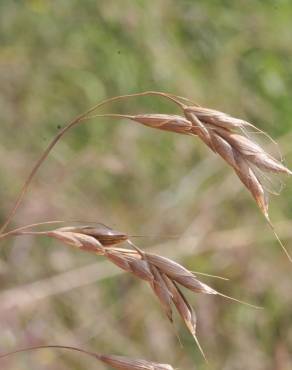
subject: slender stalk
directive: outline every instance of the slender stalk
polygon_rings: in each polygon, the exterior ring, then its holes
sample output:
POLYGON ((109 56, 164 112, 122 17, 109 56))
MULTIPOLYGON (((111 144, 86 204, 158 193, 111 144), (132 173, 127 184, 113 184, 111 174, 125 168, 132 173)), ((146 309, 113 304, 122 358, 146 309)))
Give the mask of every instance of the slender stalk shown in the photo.
POLYGON ((31 182, 38 170, 42 164, 46 159, 53 148, 57 143, 65 134, 68 131, 73 127, 85 120, 88 115, 106 104, 116 101, 132 97, 145 96, 153 95, 165 97, 173 102, 183 109, 186 106, 173 96, 165 93, 153 91, 146 91, 146 92, 123 95, 110 98, 103 101, 97 104, 88 110, 71 121, 55 136, 31 170, 13 206, 8 215, 6 220, 0 229, 0 234, 4 232, 12 220, 17 210, 21 204, 31 182))
POLYGON ((66 350, 74 351, 85 354, 89 356, 93 357, 96 359, 100 359, 100 355, 96 353, 81 349, 76 347, 59 345, 38 345, 40 346, 36 346, 28 347, 13 351, 5 353, 6 354, 0 354, 0 359, 2 359, 13 355, 19 353, 21 353, 29 351, 52 348, 66 350))
POLYGON ((23 226, 12 230, 8 232, 4 233, 0 235, 0 240, 3 239, 4 239, 10 236, 19 235, 23 231, 37 226, 41 226, 51 224, 64 223, 64 221, 61 221, 57 220, 55 221, 48 221, 37 223, 35 223, 23 226))

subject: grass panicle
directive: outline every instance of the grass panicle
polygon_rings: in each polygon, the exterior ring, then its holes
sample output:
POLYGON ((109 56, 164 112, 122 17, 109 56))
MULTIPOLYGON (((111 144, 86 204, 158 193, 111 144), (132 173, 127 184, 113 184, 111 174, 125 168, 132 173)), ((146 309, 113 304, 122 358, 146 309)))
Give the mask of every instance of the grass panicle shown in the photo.
POLYGON ((196 293, 214 295, 218 295, 223 297, 255 308, 260 308, 250 304, 225 295, 212 288, 208 285, 200 281, 195 274, 180 264, 168 258, 156 254, 143 251, 134 244, 129 238, 126 233, 114 230, 103 224, 98 224, 95 226, 82 225, 58 228, 46 231, 40 231, 28 230, 24 227, 9 233, 9 236, 33 235, 38 236, 44 236, 56 239, 67 245, 72 246, 78 249, 99 255, 104 257, 121 269, 148 283, 157 297, 168 319, 173 323, 173 305, 185 323, 188 329, 194 338, 204 358, 206 358, 197 338, 196 331, 196 316, 193 309, 180 289, 179 286, 196 293), (128 249, 118 245, 127 242, 132 248, 128 249))
POLYGON ((192 135, 201 139, 210 149, 221 157, 233 170, 252 196, 268 222, 277 240, 292 263, 292 258, 278 236, 270 220, 268 210, 268 192, 259 175, 262 171, 277 174, 292 174, 290 170, 253 140, 248 135, 249 128, 263 134, 270 139, 270 137, 250 123, 246 121, 216 110, 202 107, 186 98, 167 93, 152 91, 118 96, 107 99, 97 104, 71 121, 55 136, 31 170, 6 220, 0 229, 0 238, 12 220, 25 195, 32 180, 40 167, 58 141, 73 127, 90 119, 98 117, 126 118, 150 127, 181 134, 192 135), (120 114, 92 114, 108 103, 139 96, 158 96, 168 99, 181 109, 184 116, 154 113, 132 115, 120 114))

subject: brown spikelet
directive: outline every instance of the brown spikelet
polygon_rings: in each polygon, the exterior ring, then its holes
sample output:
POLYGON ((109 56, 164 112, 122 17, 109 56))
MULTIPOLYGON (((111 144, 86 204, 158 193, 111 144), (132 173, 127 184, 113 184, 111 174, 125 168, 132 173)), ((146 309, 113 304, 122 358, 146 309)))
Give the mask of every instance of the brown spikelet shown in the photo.
MULTIPOLYGON (((187 105, 188 99, 168 94, 156 92, 147 92, 143 93, 130 95, 130 96, 159 95, 171 100, 177 104, 184 112, 185 118, 178 115, 156 114, 123 115, 115 114, 108 114, 85 117, 87 118, 107 116, 105 117, 114 117, 127 118, 151 127, 174 132, 179 133, 196 135, 213 151, 218 154, 233 168, 240 179, 253 196, 262 211, 269 222, 267 195, 265 189, 253 168, 278 174, 281 173, 292 175, 292 172, 279 161, 265 151, 262 147, 246 136, 247 129, 253 128, 255 131, 263 133, 252 124, 244 120, 233 117, 223 112, 194 105, 187 105), (247 172, 246 167, 247 164, 250 168, 247 172), (242 159, 246 161, 244 166, 242 159)), ((124 97, 116 97, 119 99, 124 97)))
POLYGON ((158 255, 151 253, 146 253, 147 259, 148 261, 162 271, 167 275, 173 278, 175 278, 181 276, 194 276, 191 272, 184 267, 178 263, 168 258, 158 255))
POLYGON ((180 276, 175 278, 175 281, 182 285, 186 288, 197 293, 210 294, 217 294, 217 291, 207 285, 208 284, 203 283, 197 279, 193 276, 180 276))
POLYGON ((196 315, 193 309, 188 302, 180 290, 174 282, 165 275, 162 276, 168 288, 172 295, 173 302, 176 307, 179 314, 185 323, 188 329, 192 335, 203 357, 207 361, 206 356, 198 340, 196 332, 197 320, 196 315))
POLYGON ((172 293, 169 290, 164 280, 160 271, 153 265, 152 264, 151 268, 154 278, 151 284, 152 287, 154 292, 158 298, 168 318, 171 322, 173 321, 172 314, 172 309, 171 305, 173 297, 172 293))
MULTIPOLYGON (((198 135, 204 143, 217 153, 229 164, 235 169, 237 165, 233 159, 234 155, 230 149, 236 150, 250 163, 260 169, 277 173, 285 173, 291 175, 292 172, 288 169, 280 162, 267 153, 261 147, 244 137, 246 128, 252 128, 259 132, 264 133, 250 123, 216 110, 201 107, 192 102, 188 99, 173 94, 155 91, 145 91, 145 92, 130 94, 109 98, 97 104, 71 121, 54 137, 33 167, 28 176, 6 220, 0 229, 0 239, 20 206, 31 182, 44 161, 46 160, 51 150, 70 129, 92 118, 99 117, 127 118, 151 127, 183 134, 187 134, 198 135), (173 102, 183 111, 185 116, 161 114, 157 113, 151 114, 125 115, 119 114, 107 114, 91 115, 98 109, 109 103, 138 96, 157 96, 165 98, 173 102), (237 129, 241 130, 241 135, 232 135, 237 129)), ((243 176, 238 175, 250 192, 254 197, 254 193, 246 184, 247 180, 243 181, 243 176)), ((262 208, 267 217, 267 208, 262 208)))
POLYGON ((104 254, 104 249, 101 243, 96 239, 91 236, 75 232, 59 230, 55 230, 57 231, 51 231, 47 233, 47 236, 55 238, 63 242, 64 243, 83 250, 96 253, 99 254, 104 254))
POLYGON ((204 283, 198 280, 196 276, 190 271, 178 263, 168 258, 151 253, 147 253, 141 250, 128 239, 127 242, 133 249, 120 248, 112 244, 123 244, 125 237, 128 238, 126 234, 118 232, 115 239, 115 231, 104 225, 104 227, 98 229, 95 233, 86 226, 70 227, 59 228, 54 230, 37 232, 38 231, 27 231, 22 228, 15 232, 10 232, 10 235, 35 235, 51 237, 59 240, 65 244, 76 247, 85 251, 101 255, 105 257, 117 266, 127 272, 131 273, 138 278, 148 282, 158 299, 169 320, 172 321, 172 302, 195 339, 202 353, 203 353, 196 336, 196 317, 192 308, 180 290, 178 284, 196 293, 219 295, 232 300, 245 304, 246 303, 218 292, 204 283), (100 241, 104 240, 104 234, 107 235, 109 229, 111 230, 111 241, 110 245, 102 245, 100 241))
POLYGON ((241 156, 238 153, 235 158, 236 158, 237 168, 236 166, 235 171, 242 182, 248 189, 251 193, 259 207, 268 221, 269 221, 268 206, 268 197, 260 181, 257 177, 253 170, 249 165, 247 161, 241 156))
POLYGON ((180 284, 193 291, 197 293, 212 294, 217 294, 217 292, 213 289, 198 280, 194 274, 178 263, 171 260, 165 257, 160 256, 155 254, 146 253, 146 256, 149 261, 166 275, 176 281, 180 284))
POLYGON ((92 357, 110 366, 115 369, 120 370, 173 370, 172 366, 168 364, 163 364, 145 360, 141 359, 136 359, 130 358, 123 356, 100 354, 93 352, 88 351, 77 347, 57 345, 42 345, 38 346, 29 347, 25 348, 2 354, 0 354, 0 360, 10 356, 25 352, 43 349, 51 349, 49 348, 57 349, 73 351, 92 357))
POLYGON ((177 115, 157 114, 145 114, 143 115, 134 115, 131 119, 135 121, 143 124, 147 126, 158 128, 162 130, 170 131, 180 133, 189 133, 192 127, 192 123, 185 118, 181 116, 177 115))
POLYGON ((227 129, 240 129, 244 128, 255 127, 247 122, 241 119, 235 118, 225 113, 212 109, 197 106, 193 106, 189 107, 185 106, 185 112, 188 116, 188 112, 192 113, 202 122, 208 123, 215 126, 220 127, 227 129))
POLYGON ((135 122, 137 122, 149 127, 158 129, 166 131, 174 132, 184 134, 189 134, 192 128, 192 123, 184 117, 179 115, 164 114, 154 113, 142 114, 132 115, 118 114, 114 114, 108 113, 110 114, 102 114, 86 117, 89 119, 101 117, 120 118, 124 118, 129 119, 135 122))
POLYGON ((128 239, 128 236, 124 233, 113 229, 101 223, 95 223, 94 226, 89 226, 87 225, 83 226, 79 226, 65 227, 58 229, 61 231, 78 233, 90 236, 94 238, 100 242, 104 246, 111 246, 119 244, 128 239))
POLYGON ((109 365, 116 369, 121 370, 173 370, 172 366, 167 364, 162 364, 148 361, 140 359, 130 359, 126 357, 122 356, 110 355, 100 355, 99 358, 100 360, 108 365, 109 365))
POLYGON ((151 269, 147 260, 143 260, 138 258, 132 258, 132 259, 129 263, 131 270, 131 272, 139 278, 140 278, 149 282, 152 282, 154 277, 151 271, 151 269))
POLYGON ((227 130, 217 129, 216 128, 216 132, 220 135, 236 149, 244 158, 257 167, 265 171, 277 173, 291 174, 291 171, 287 168, 280 162, 274 158, 269 154, 259 145, 248 138, 242 135, 236 133, 228 132, 227 130))
POLYGON ((113 250, 107 250, 105 254, 106 257, 117 266, 124 270, 128 272, 132 272, 132 270, 130 266, 130 264, 125 256, 121 255, 120 252, 117 252, 113 250))
POLYGON ((188 107, 185 111, 186 117, 193 122, 193 133, 199 137, 209 148, 219 155, 233 168, 240 179, 253 196, 265 216, 269 222, 267 194, 260 180, 254 171, 253 167, 269 172, 291 174, 290 170, 286 168, 283 164, 275 159, 256 143, 243 135, 233 132, 232 129, 249 124, 235 118, 233 122, 233 117, 225 115, 220 116, 218 111, 213 117, 211 110, 207 110, 208 116, 199 113, 196 117, 197 107, 188 107), (223 122, 219 121, 223 118, 223 122))

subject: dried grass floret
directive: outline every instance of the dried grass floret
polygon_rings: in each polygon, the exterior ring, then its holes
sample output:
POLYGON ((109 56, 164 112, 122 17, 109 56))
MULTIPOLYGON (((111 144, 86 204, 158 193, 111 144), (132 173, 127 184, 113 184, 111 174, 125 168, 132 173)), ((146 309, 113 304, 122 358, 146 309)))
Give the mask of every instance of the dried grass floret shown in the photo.
POLYGON ((27 347, 25 348, 6 353, 0 355, 0 360, 9 357, 18 353, 22 353, 30 351, 38 350, 43 349, 57 349, 73 351, 81 353, 87 355, 96 359, 110 366, 115 369, 120 370, 173 370, 172 366, 168 364, 163 364, 145 360, 143 359, 135 359, 122 356, 102 354, 97 353, 85 350, 77 347, 57 345, 41 345, 39 346, 27 347))
POLYGON ((24 228, 18 229, 14 232, 10 232, 8 236, 19 235, 32 235, 45 236, 56 239, 69 246, 99 255, 103 256, 123 270, 148 283, 157 297, 166 315, 171 322, 173 321, 173 306, 175 307, 179 315, 183 320, 194 338, 202 354, 205 357, 196 335, 196 316, 193 309, 180 289, 179 285, 195 293, 218 295, 234 301, 248 305, 258 309, 257 307, 228 296, 212 288, 208 285, 200 281, 195 274, 180 264, 168 258, 156 254, 143 251, 134 244, 126 234, 112 229, 105 225, 97 223, 96 227, 86 225, 56 228, 56 229, 45 231, 40 231, 28 230, 24 228), (132 248, 130 249, 118 246, 126 241, 132 248), (111 242, 104 236, 109 234, 111 235, 111 242))

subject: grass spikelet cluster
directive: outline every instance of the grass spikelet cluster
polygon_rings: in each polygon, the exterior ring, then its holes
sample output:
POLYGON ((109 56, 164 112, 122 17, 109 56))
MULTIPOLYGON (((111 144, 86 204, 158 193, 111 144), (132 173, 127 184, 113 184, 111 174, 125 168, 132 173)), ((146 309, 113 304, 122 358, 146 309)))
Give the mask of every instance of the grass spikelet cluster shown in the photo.
POLYGON ((41 231, 27 230, 30 226, 25 227, 20 230, 10 232, 7 236, 28 235, 44 236, 56 239, 67 245, 72 246, 78 249, 96 254, 104 257, 123 270, 148 283, 157 297, 170 322, 173 322, 173 305, 176 307, 177 311, 195 340, 204 358, 206 358, 197 338, 196 329, 197 323, 196 316, 192 307, 180 289, 179 285, 195 293, 218 295, 226 298, 256 308, 260 308, 250 304, 225 295, 212 288, 198 279, 197 275, 180 264, 168 258, 156 254, 143 251, 134 244, 129 238, 127 234, 113 229, 101 223, 95 226, 81 225, 77 226, 63 227, 46 231, 41 231), (117 246, 125 242, 133 248, 131 249, 117 246))
MULTIPOLYGON (((263 133, 252 124, 246 121, 216 110, 202 107, 186 98, 155 91, 113 97, 99 103, 71 121, 55 136, 30 172, 6 220, 0 230, 0 240, 9 237, 29 235, 52 238, 57 240, 66 245, 103 257, 124 271, 130 273, 137 278, 147 282, 158 299, 162 308, 170 322, 173 322, 174 307, 191 334, 204 358, 207 359, 197 338, 197 319, 195 311, 188 301, 182 289, 186 289, 195 293, 220 296, 256 308, 257 307, 219 292, 200 280, 195 273, 169 258, 142 250, 134 244, 127 234, 113 229, 99 222, 93 226, 83 224, 76 226, 57 227, 52 229, 39 231, 35 230, 35 226, 42 226, 55 222, 38 223, 21 227, 10 231, 6 231, 22 201, 32 180, 52 149, 58 142, 70 129, 91 119, 108 117, 117 119, 124 118, 152 128, 189 136, 200 139, 211 151, 219 155, 232 169, 252 196, 271 227, 275 235, 291 262, 292 259, 275 232, 269 217, 267 191, 259 175, 261 171, 269 173, 291 175, 292 173, 282 162, 273 156, 248 135, 250 131, 263 133), (97 110, 105 105, 119 100, 148 95, 166 98, 178 106, 182 115, 159 113, 125 114, 110 113, 96 114, 97 110), (125 248, 122 243, 127 243, 129 247, 125 248)), ((31 347, 0 355, 0 359, 19 352, 44 348, 68 349, 89 355, 116 369, 127 370, 173 370, 170 365, 117 356, 96 354, 75 347, 52 345, 31 347)))

